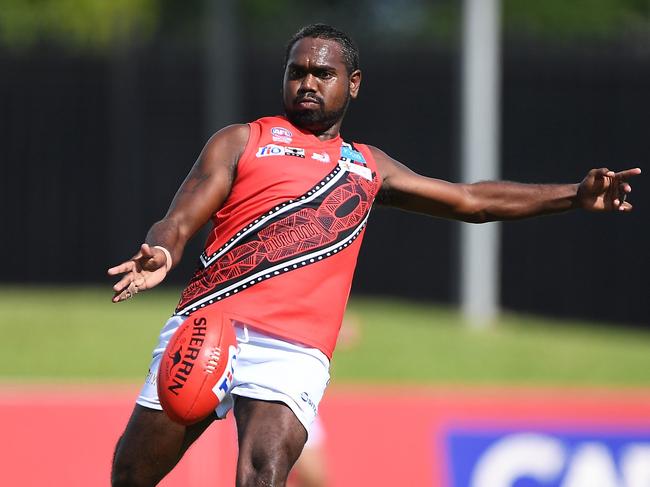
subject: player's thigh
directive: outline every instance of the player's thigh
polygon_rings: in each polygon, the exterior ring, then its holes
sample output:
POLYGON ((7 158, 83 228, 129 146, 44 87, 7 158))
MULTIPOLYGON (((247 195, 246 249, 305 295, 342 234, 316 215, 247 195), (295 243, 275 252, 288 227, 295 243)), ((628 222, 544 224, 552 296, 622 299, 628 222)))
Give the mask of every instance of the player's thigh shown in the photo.
POLYGON ((239 458, 237 468, 237 486, 259 485, 259 482, 266 482, 270 485, 284 486, 288 474, 301 452, 307 438, 307 432, 292 410, 285 403, 258 400, 240 396, 236 396, 234 411, 237 425, 239 444, 239 458))
POLYGON ((147 408, 136 404, 125 430, 116 447, 112 475, 113 485, 154 485, 164 477, 178 462, 184 453, 195 440, 200 436, 216 417, 212 416, 196 424, 187 427, 171 421, 163 411, 147 408))

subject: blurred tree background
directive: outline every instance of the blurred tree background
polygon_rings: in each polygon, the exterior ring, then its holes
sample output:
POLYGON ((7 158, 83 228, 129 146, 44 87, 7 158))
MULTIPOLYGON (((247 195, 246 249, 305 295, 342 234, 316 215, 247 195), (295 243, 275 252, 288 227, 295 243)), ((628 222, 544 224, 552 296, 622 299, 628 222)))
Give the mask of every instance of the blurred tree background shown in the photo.
MULTIPOLYGON (((183 2, 158 0, 0 0, 0 38, 3 45, 16 49, 23 49, 44 42, 55 42, 70 48, 89 50, 109 49, 113 43, 131 39, 134 35, 149 40, 163 33, 186 39, 198 39, 196 25, 200 23, 206 4, 211 0, 191 0, 183 2)), ((284 40, 283 32, 296 30, 297 19, 333 19, 347 28, 353 28, 357 36, 382 40, 386 43, 423 40, 430 43, 431 39, 447 42, 456 36, 460 16, 459 0, 331 0, 323 3, 295 0, 242 0, 238 2, 247 35, 265 38, 284 40)), ((546 0, 542 2, 524 2, 520 0, 503 0, 503 19, 507 33, 549 41, 574 40, 648 39, 650 4, 647 0, 546 0)))

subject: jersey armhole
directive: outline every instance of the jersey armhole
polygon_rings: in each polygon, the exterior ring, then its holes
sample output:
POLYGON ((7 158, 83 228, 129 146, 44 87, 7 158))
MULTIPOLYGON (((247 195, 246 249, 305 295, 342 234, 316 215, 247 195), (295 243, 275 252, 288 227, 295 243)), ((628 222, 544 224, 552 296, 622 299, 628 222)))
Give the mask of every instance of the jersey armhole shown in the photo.
POLYGON ((363 156, 367 159, 368 165, 372 171, 376 173, 378 184, 377 192, 381 187, 383 179, 381 173, 370 148, 367 145, 355 142, 354 146, 359 149, 363 156))
POLYGON ((238 170, 246 168, 241 164, 244 164, 251 159, 251 157, 254 153, 259 140, 260 139, 261 129, 259 122, 256 121, 248 123, 249 129, 250 130, 248 140, 244 149, 242 153, 239 158, 238 165, 238 170))

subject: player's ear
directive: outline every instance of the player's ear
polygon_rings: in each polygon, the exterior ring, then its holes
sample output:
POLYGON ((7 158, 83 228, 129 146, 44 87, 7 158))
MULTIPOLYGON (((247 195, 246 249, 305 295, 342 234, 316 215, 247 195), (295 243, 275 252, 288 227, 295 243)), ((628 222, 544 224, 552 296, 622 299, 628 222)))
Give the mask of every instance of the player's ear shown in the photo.
POLYGON ((361 70, 357 69, 350 74, 349 79, 349 84, 350 96, 353 100, 357 98, 361 82, 362 76, 361 70))

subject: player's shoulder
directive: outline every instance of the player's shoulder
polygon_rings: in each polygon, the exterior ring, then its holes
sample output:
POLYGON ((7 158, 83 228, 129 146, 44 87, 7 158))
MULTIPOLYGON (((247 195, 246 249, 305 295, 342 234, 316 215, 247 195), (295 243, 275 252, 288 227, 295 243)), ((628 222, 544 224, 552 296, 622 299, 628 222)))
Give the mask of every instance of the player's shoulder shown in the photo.
POLYGON ((377 147, 373 145, 369 144, 364 144, 368 149, 371 153, 375 159, 388 157, 386 153, 377 147))
POLYGON ((225 127, 214 133, 206 143, 201 156, 202 160, 208 163, 214 162, 219 163, 222 161, 236 161, 246 148, 249 139, 250 131, 248 124, 233 124, 225 127))
POLYGON ((250 125, 245 123, 238 123, 236 124, 232 124, 225 127, 216 132, 211 138, 212 139, 217 138, 235 142, 238 141, 242 141, 245 143, 248 139, 250 132, 250 125))
POLYGON ((291 124, 286 117, 278 115, 267 115, 269 116, 264 116, 257 119, 251 123, 268 124, 276 124, 287 125, 291 126, 291 124))
POLYGON ((366 144, 366 146, 372 155, 377 165, 380 169, 382 173, 385 173, 386 169, 394 165, 396 161, 387 154, 382 150, 377 147, 372 145, 366 144))
POLYGON ((415 174, 405 165, 382 150, 375 146, 367 145, 375 161, 378 171, 381 176, 382 184, 381 191, 386 192, 391 184, 391 180, 393 183, 404 176, 412 176, 415 174))
POLYGON ((209 150, 219 150, 230 149, 241 152, 248 142, 251 130, 249 124, 232 124, 221 129, 214 133, 207 142, 206 147, 209 150))

